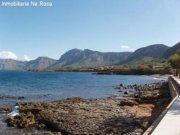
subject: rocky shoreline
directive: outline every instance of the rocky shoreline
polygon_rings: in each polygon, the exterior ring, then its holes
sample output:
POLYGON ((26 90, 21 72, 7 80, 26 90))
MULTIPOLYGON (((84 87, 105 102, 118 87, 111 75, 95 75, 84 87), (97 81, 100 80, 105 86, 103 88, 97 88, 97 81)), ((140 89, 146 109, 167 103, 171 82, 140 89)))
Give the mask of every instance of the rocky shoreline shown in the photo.
POLYGON ((40 102, 32 103, 34 102, 20 103, 19 106, 19 115, 13 117, 9 117, 6 122, 11 126, 19 128, 24 128, 28 129, 35 128, 42 130, 49 131, 53 134, 73 135, 78 134, 110 134, 115 135, 124 134, 139 135, 143 133, 153 122, 165 108, 170 102, 170 98, 168 86, 168 82, 163 82, 159 83, 148 84, 141 86, 135 85, 131 85, 125 86, 121 84, 116 88, 120 90, 125 90, 130 88, 135 89, 134 94, 127 94, 125 98, 119 97, 114 97, 94 99, 70 98, 69 99, 51 102, 40 102))

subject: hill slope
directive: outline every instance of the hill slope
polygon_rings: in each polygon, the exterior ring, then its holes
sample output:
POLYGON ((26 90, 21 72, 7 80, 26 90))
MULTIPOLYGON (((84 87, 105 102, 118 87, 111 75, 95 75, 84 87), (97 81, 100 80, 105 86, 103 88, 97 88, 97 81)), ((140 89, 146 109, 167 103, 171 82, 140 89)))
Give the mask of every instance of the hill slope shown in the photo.
POLYGON ((150 57, 155 58, 162 57, 162 56, 169 48, 168 46, 161 44, 153 44, 155 45, 146 46, 148 47, 143 47, 138 49, 133 53, 130 55, 129 55, 127 59, 120 64, 124 63, 122 64, 135 60, 140 59, 144 57, 150 57))
POLYGON ((25 67, 25 62, 18 61, 10 59, 0 59, 0 70, 23 70, 25 67))
POLYGON ((26 69, 41 69, 46 68, 54 64, 55 62, 56 64, 56 60, 46 57, 38 57, 37 59, 30 61, 26 63, 26 69))
POLYGON ((73 49, 71 50, 70 50, 63 55, 62 56, 53 66, 57 67, 60 66, 82 66, 86 67, 91 66, 98 66, 113 65, 117 64, 126 59, 131 53, 132 52, 106 52, 106 53, 95 51, 89 50, 87 49, 83 50, 77 49, 73 49))
POLYGON ((169 48, 163 55, 163 58, 168 58, 172 55, 175 54, 179 49, 180 51, 180 42, 174 45, 174 46, 169 48))

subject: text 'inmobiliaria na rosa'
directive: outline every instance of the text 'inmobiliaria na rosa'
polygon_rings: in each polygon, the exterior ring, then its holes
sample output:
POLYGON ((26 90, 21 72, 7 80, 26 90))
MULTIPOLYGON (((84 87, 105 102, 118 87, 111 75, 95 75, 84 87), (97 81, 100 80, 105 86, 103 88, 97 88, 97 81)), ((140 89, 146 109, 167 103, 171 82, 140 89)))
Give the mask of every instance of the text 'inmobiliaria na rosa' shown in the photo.
POLYGON ((10 1, 12 2, 6 1, 1 1, 0 4, 1 7, 52 7, 53 6, 53 2, 51 1, 10 1))

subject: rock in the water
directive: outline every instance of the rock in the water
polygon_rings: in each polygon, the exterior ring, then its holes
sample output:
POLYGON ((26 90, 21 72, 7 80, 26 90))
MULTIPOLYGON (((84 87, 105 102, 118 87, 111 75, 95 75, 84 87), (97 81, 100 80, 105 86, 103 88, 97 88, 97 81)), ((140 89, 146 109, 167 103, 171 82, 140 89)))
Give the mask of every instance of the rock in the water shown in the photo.
POLYGON ((122 83, 118 86, 123 87, 123 84, 122 83))
POLYGON ((13 110, 9 107, 3 106, 1 107, 0 105, 0 113, 7 113, 12 111, 13 110))
POLYGON ((126 92, 125 90, 124 95, 128 95, 129 94, 127 90, 126 92))

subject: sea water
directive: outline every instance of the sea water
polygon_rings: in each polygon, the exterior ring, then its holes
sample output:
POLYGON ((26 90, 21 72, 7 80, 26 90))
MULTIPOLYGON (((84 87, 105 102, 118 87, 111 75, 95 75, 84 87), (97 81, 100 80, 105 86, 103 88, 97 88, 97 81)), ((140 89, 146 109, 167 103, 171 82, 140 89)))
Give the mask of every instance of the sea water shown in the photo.
POLYGON ((118 90, 113 87, 122 83, 127 85, 132 84, 141 84, 157 82, 160 81, 150 76, 123 75, 97 75, 93 73, 87 72, 34 72, 12 71, 0 71, 0 96, 5 98, 0 98, 0 104, 15 104, 16 102, 31 101, 48 101, 57 100, 74 97, 79 97, 88 99, 89 98, 101 98, 108 97, 114 95, 119 96, 122 94, 118 90), (24 97, 19 99, 18 97, 24 97))

